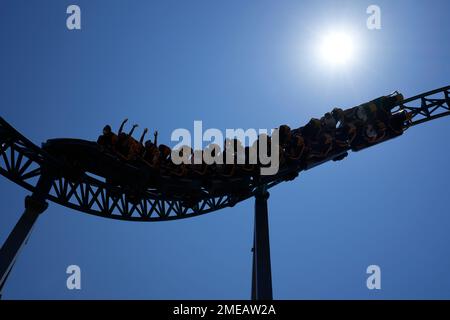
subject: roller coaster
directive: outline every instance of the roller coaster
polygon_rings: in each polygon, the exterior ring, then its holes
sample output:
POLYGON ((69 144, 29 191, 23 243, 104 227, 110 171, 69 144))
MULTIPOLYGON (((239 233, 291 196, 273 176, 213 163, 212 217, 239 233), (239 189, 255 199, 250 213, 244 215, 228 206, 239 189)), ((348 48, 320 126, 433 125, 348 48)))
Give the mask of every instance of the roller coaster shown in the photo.
POLYGON ((352 150, 356 152, 400 136, 409 128, 450 114, 450 86, 441 88, 405 99, 397 92, 345 110, 335 109, 320 119, 312 119, 306 126, 291 130, 288 126, 281 126, 278 132, 280 140, 280 167, 277 173, 272 175, 259 175, 260 163, 252 164, 247 161, 220 166, 202 163, 198 165, 173 164, 169 160, 156 166, 148 163, 141 156, 128 161, 115 150, 98 142, 75 139, 50 139, 39 147, 25 137, 0 116, 0 174, 33 193, 25 199, 25 212, 1 248, 0 259, 1 291, 21 248, 25 242, 36 219, 47 207, 47 200, 84 213, 112 219, 147 222, 183 219, 209 213, 231 206, 255 196, 255 230, 253 254, 252 299, 272 299, 267 210, 268 190, 281 182, 295 179, 300 172, 308 170, 326 162, 343 160, 352 150))

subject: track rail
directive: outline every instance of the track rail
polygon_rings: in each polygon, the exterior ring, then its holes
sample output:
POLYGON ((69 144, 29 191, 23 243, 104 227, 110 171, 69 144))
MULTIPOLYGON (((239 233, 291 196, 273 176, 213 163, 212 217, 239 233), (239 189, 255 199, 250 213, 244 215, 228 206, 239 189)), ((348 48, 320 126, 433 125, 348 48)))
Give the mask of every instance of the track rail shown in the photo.
MULTIPOLYGON (((102 217, 122 220, 139 221, 161 221, 188 218, 208 213, 232 206, 239 202, 254 196, 259 185, 264 184, 268 189, 284 181, 292 179, 299 171, 306 170, 335 158, 341 153, 330 154, 328 158, 307 167, 284 167, 274 176, 266 177, 257 183, 250 182, 248 193, 242 196, 237 196, 230 193, 218 196, 213 195, 202 189, 202 195, 197 204, 193 206, 187 206, 184 198, 166 194, 162 190, 148 189, 141 194, 138 199, 132 198, 131 193, 124 188, 113 186, 86 174, 75 177, 71 177, 63 173, 67 171, 64 163, 34 144, 22 135, 0 116, 0 174, 31 192, 35 191, 38 179, 43 174, 50 174, 53 180, 52 186, 47 199, 63 206, 86 213, 102 217)), ((405 130, 409 127, 424 123, 450 114, 450 85, 442 88, 421 94, 404 100, 396 107, 396 111, 405 110, 410 113, 411 119, 405 125, 405 130)))

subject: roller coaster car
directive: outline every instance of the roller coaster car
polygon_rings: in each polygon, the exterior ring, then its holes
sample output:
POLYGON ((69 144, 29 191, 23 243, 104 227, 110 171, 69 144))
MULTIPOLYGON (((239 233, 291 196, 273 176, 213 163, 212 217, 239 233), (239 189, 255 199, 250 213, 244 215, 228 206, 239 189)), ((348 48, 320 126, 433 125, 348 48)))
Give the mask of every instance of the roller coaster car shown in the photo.
POLYGON ((395 91, 389 95, 380 97, 376 99, 372 100, 372 102, 376 104, 377 107, 380 107, 387 111, 390 111, 396 106, 402 102, 404 98, 403 95, 395 91))
POLYGON ((139 195, 149 187, 157 188, 164 196, 171 198, 182 197, 189 190, 190 197, 188 202, 192 203, 196 202, 195 197, 203 197, 200 180, 185 179, 180 177, 176 178, 162 175, 157 177, 151 173, 152 169, 142 161, 138 160, 132 161, 125 161, 121 159, 114 153, 108 149, 94 142, 77 139, 52 139, 44 143, 43 147, 47 152, 61 160, 70 168, 70 172, 64 172, 63 175, 73 178, 84 173, 90 173, 104 178, 110 184, 121 186, 133 198, 139 201, 139 195))
POLYGON ((351 121, 353 120, 365 122, 372 121, 376 119, 384 121, 387 121, 392 109, 399 105, 399 104, 403 99, 403 95, 397 92, 395 92, 387 96, 383 96, 362 104, 356 107, 349 109, 349 111, 346 110, 347 117, 346 121, 351 121))
POLYGON ((161 185, 160 189, 162 192, 164 194, 171 197, 175 196, 180 196, 186 194, 186 191, 189 190, 191 195, 196 194, 201 194, 201 185, 200 181, 191 179, 182 178, 178 178, 174 179, 168 176, 161 176, 161 185))
POLYGON ((410 116, 404 109, 391 115, 388 120, 386 126, 385 134, 382 138, 378 139, 374 142, 368 142, 364 137, 363 131, 367 128, 365 127, 361 127, 358 136, 354 141, 351 146, 352 151, 359 151, 378 144, 397 137, 402 135, 410 116))
POLYGON ((78 139, 50 139, 42 145, 43 149, 52 155, 66 163, 70 169, 70 172, 65 172, 66 175, 74 176, 85 173, 90 173, 105 178, 107 181, 117 185, 136 186, 144 187, 148 184, 149 176, 148 170, 143 170, 143 166, 139 167, 124 162, 106 148, 102 147, 95 142, 78 139))
POLYGON ((231 194, 239 197, 247 195, 250 191, 249 185, 251 181, 250 177, 238 177, 234 178, 230 178, 226 180, 218 179, 210 179, 204 189, 208 190, 209 194, 216 196, 221 196, 231 194))

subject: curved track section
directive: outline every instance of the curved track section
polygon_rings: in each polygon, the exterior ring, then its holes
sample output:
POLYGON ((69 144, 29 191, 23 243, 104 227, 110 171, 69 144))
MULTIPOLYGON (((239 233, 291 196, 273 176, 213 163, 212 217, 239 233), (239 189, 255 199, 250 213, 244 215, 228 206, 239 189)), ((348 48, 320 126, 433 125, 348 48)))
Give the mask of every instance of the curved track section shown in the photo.
MULTIPOLYGON (((188 179, 169 178, 164 180, 161 188, 148 188, 136 194, 135 190, 130 190, 125 187, 115 186, 85 172, 74 174, 72 168, 65 162, 32 143, 0 117, 0 174, 33 193, 39 177, 44 174, 49 175, 53 181, 51 190, 46 199, 72 209, 101 217, 135 221, 161 221, 179 219, 201 215, 234 205, 239 202, 252 197, 261 185, 270 188, 281 182, 295 178, 300 171, 307 170, 330 160, 337 159, 352 148, 331 152, 326 158, 300 164, 283 166, 276 175, 263 177, 257 180, 252 179, 246 180, 246 192, 240 193, 233 192, 236 185, 243 182, 238 178, 230 178, 219 183, 222 192, 218 193, 213 192, 209 189, 203 188, 195 203, 188 203, 182 193, 169 192, 170 188, 177 185, 188 186, 196 182, 188 179)), ((410 115, 410 119, 404 125, 403 129, 445 116, 450 115, 450 85, 403 100, 396 107, 394 112, 407 111, 410 115)), ((185 190, 185 194, 189 194, 190 190, 185 190)))

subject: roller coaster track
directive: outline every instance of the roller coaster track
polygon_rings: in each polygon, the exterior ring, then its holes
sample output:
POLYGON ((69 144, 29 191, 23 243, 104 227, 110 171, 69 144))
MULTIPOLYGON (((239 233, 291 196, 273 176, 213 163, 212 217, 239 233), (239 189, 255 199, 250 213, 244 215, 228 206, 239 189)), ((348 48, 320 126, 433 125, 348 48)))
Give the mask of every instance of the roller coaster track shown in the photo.
MULTIPOLYGON (((0 174, 33 193, 25 199, 25 211, 8 237, 0 250, 0 298, 5 283, 14 265, 19 252, 24 245, 39 215, 46 209, 48 200, 78 211, 107 218, 136 221, 161 221, 179 219, 196 216, 228 207, 251 197, 255 196, 255 215, 251 298, 258 300, 272 300, 272 289, 267 200, 269 195, 266 190, 284 181, 295 179, 300 171, 308 170, 330 160, 342 160, 352 150, 358 151, 401 135, 406 129, 450 114, 449 86, 402 100, 393 106, 388 102, 391 114, 387 124, 392 128, 386 129, 378 142, 366 139, 364 143, 348 139, 344 146, 336 144, 327 153, 318 158, 313 154, 298 161, 284 163, 276 175, 266 176, 246 176, 226 177, 208 176, 208 183, 204 184, 195 179, 167 176, 161 170, 154 181, 155 185, 151 187, 139 183, 141 174, 145 175, 138 163, 124 162, 94 142, 71 139, 56 139, 47 141, 42 148, 35 145, 0 117, 0 174), (89 152, 85 154, 84 165, 73 161, 78 151, 73 149, 77 144, 89 152), (62 153, 52 148, 52 143, 56 140, 67 144, 62 153), (117 169, 120 177, 127 177, 119 183, 113 179, 117 169), (195 202, 189 202, 191 194, 195 194, 195 202), (393 118, 401 120, 394 126, 393 118), (93 175, 90 171, 104 174, 93 175)), ((372 108, 375 100, 356 108, 347 109, 352 118, 367 107, 372 108)), ((342 123, 336 130, 335 136, 345 131, 342 123)), ((362 127, 367 129, 369 122, 363 122, 362 127)))
MULTIPOLYGON (((50 174, 52 178, 51 188, 46 198, 51 201, 66 207, 86 213, 106 218, 136 221, 159 221, 179 219, 201 215, 234 205, 239 202, 254 196, 261 184, 268 189, 284 181, 292 179, 299 171, 306 170, 335 158, 340 154, 331 154, 325 159, 306 167, 283 167, 276 175, 265 177, 258 181, 249 180, 248 192, 243 195, 236 195, 231 192, 219 195, 210 194, 207 189, 202 189, 202 194, 196 205, 187 206, 182 196, 171 195, 163 190, 149 188, 136 200, 130 199, 130 194, 126 188, 111 185, 85 172, 75 177, 65 173, 68 171, 67 164, 45 150, 37 146, 21 134, 0 116, 0 173, 11 181, 32 192, 36 191, 37 182, 42 174, 50 174)), ((405 124, 403 129, 445 116, 450 115, 450 85, 442 88, 421 94, 401 101, 396 107, 395 112, 403 110, 408 111, 412 119, 405 124)), ((226 188, 233 188, 233 177, 224 183, 226 188)), ((189 185, 189 179, 182 179, 184 184, 189 185)), ((177 184, 176 179, 171 182, 167 182, 177 184)))

